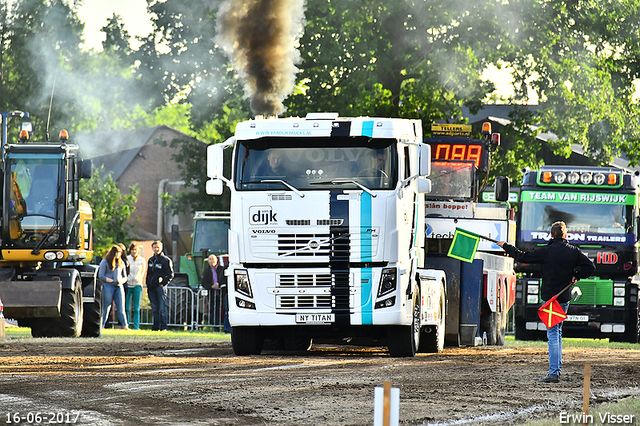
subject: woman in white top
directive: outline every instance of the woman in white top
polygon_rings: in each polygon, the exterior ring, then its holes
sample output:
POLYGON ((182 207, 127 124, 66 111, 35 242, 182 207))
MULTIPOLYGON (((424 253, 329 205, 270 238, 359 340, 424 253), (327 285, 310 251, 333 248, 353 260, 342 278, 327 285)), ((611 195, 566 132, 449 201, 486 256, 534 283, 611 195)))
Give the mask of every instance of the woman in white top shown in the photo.
POLYGON ((138 330, 140 321, 140 308, 142 292, 147 263, 143 257, 139 255, 139 248, 135 243, 131 243, 129 247, 129 255, 127 256, 130 266, 130 270, 128 278, 128 291, 126 297, 126 311, 133 330, 138 330))

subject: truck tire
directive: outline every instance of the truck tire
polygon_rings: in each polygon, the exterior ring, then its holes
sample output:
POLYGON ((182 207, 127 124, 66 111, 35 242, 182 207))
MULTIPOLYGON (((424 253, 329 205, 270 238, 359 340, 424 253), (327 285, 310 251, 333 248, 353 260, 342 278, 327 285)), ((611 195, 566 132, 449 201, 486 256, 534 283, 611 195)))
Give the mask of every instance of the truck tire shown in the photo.
POLYGON ((98 280, 96 280, 96 285, 94 302, 84 303, 84 316, 81 337, 100 337, 104 320, 103 315, 102 292, 102 283, 98 280))
POLYGON ((438 324, 434 326, 432 325, 424 327, 421 336, 418 352, 425 353, 441 353, 444 349, 446 325, 446 302, 444 288, 442 286, 440 294, 440 306, 438 314, 439 315, 438 324))
POLYGON ((260 332, 259 327, 235 327, 231 326, 231 339, 232 345, 235 355, 239 356, 252 355, 258 355, 262 352, 264 341, 264 337, 260 332))
POLYGON ((75 290, 67 289, 62 289, 62 296, 60 313, 60 317, 46 318, 34 318, 31 327, 31 333, 33 337, 79 337, 81 333, 83 322, 83 314, 82 291, 81 281, 78 276, 74 285, 75 290))
POLYGON ((506 327, 502 325, 503 312, 498 312, 497 315, 497 324, 496 345, 499 346, 504 346, 505 342, 506 332, 506 327))
POLYGON ((419 287, 415 286, 413 291, 412 306, 413 313, 412 318, 412 324, 408 326, 392 326, 388 328, 388 346, 389 354, 393 357, 413 357, 418 350, 420 343, 421 328, 420 323, 420 316, 421 312, 419 287))
POLYGON ((53 327, 59 337, 80 337, 83 323, 83 313, 82 290, 81 281, 79 276, 75 283, 75 290, 67 289, 63 289, 61 307, 61 314, 60 318, 55 318, 53 323, 58 323, 53 327))

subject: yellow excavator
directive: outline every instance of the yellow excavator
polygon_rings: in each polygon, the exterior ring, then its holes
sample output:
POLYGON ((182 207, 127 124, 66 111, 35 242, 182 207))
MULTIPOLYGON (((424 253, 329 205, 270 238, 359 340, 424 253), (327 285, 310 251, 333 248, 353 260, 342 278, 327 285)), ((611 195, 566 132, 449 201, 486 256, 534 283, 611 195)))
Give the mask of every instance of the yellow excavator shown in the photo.
POLYGON ((28 114, 20 111, 14 111, 2 114, 2 141, 3 149, 1 181, 3 190, 0 233, 0 299, 3 303, 5 316, 16 320, 20 326, 30 327, 33 337, 99 337, 102 329, 102 292, 95 265, 87 264, 92 258, 92 210, 88 203, 79 199, 79 181, 91 176, 91 161, 79 158, 77 145, 69 142, 67 130, 61 131, 58 142, 30 142, 35 127, 28 114), (19 140, 14 143, 8 143, 7 128, 9 120, 20 118, 21 128, 19 140))

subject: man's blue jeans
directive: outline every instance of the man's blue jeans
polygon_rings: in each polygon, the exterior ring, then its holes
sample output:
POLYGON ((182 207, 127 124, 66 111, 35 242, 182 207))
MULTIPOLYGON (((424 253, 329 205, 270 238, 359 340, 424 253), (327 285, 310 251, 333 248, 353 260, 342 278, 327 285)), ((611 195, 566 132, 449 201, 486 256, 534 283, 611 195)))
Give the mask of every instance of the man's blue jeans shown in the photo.
MULTIPOLYGON (((562 328, 563 322, 560 323, 548 329, 547 328, 549 368, 549 375, 560 375, 562 364, 562 328)), ((567 312, 570 302, 560 303, 560 304, 565 313, 567 312)))
POLYGON ((153 321, 152 330, 167 330, 168 314, 166 302, 166 294, 165 287, 159 286, 153 289, 148 289, 148 295, 152 310, 153 316, 153 321))

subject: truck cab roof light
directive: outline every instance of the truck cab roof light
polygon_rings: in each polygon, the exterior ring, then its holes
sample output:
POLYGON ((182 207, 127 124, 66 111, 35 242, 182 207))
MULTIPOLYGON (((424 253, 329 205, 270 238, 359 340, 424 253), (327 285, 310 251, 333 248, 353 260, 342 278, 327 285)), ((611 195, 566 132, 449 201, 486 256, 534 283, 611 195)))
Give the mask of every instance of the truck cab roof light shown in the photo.
POLYGON ((564 183, 566 179, 566 174, 563 172, 559 172, 554 174, 554 179, 555 183, 560 184, 564 183))
POLYGON ((608 174, 607 183, 610 185, 615 185, 617 182, 617 175, 614 173, 610 173, 612 174, 608 174))
POLYGON ((482 125, 482 134, 491 134, 491 123, 489 122, 484 122, 482 125))
POLYGON ((543 172, 542 181, 546 183, 550 183, 551 182, 552 174, 551 172, 545 171, 547 172, 543 172))
POLYGON ((29 132, 26 130, 22 130, 20 131, 20 135, 19 137, 20 141, 25 142, 29 139, 29 132))
POLYGON ((582 184, 587 185, 591 183, 593 178, 591 174, 592 173, 582 173, 580 177, 580 180, 582 184))
POLYGON ((64 141, 68 140, 69 135, 67 130, 64 129, 60 131, 60 135, 59 136, 60 140, 64 142, 64 141))
POLYGON ((605 183, 606 178, 604 174, 602 173, 597 173, 593 176, 593 180, 596 185, 601 185, 605 183))
POLYGON ((579 174, 575 172, 572 172, 568 175, 567 180, 568 182, 573 185, 577 184, 580 178, 580 176, 579 174))

